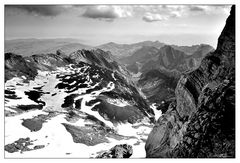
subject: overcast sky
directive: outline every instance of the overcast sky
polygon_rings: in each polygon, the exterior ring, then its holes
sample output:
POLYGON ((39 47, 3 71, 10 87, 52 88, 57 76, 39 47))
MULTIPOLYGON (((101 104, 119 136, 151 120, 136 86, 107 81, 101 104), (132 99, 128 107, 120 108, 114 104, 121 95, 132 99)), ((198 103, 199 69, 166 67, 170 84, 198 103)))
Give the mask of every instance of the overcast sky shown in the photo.
POLYGON ((29 5, 25 6, 13 5, 5 6, 5 39, 28 38, 77 38, 84 44, 92 45, 93 46, 109 42, 124 43, 131 43, 149 40, 153 41, 158 40, 165 43, 180 45, 190 45, 204 43, 209 44, 216 47, 217 39, 224 27, 226 18, 228 17, 231 6, 225 5, 140 5, 92 5, 88 6, 78 5, 60 5, 56 6, 50 5, 29 5))

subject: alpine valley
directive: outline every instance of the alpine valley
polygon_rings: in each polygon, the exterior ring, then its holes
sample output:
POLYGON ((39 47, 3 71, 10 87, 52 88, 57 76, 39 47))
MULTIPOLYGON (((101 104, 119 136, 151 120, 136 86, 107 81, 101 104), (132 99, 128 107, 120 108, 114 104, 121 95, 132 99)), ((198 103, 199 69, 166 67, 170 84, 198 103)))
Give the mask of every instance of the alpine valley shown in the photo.
POLYGON ((224 29, 218 39, 218 44, 216 49, 209 45, 205 44, 186 46, 171 45, 157 41, 147 41, 131 44, 119 44, 112 42, 95 47, 82 44, 77 39, 18 39, 5 41, 5 97, 4 101, 5 129, 5 158, 12 158, 146 158, 173 158, 198 158, 235 157, 235 6, 232 6, 230 15, 227 19, 224 29))

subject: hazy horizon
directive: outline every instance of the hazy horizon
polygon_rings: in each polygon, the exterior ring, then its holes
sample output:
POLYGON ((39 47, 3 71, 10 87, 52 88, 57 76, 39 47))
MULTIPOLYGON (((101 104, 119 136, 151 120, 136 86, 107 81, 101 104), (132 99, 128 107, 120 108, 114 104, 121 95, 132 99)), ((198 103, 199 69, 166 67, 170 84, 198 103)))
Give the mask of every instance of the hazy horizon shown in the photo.
POLYGON ((182 46, 189 46, 199 44, 208 44, 216 48, 217 40, 225 24, 226 18, 228 17, 231 5, 5 5, 5 40, 22 39, 78 39, 80 43, 91 46, 98 46, 107 43, 112 42, 120 44, 128 44, 146 41, 155 41, 182 46))
MULTIPOLYGON (((72 43, 77 43, 85 45, 92 47, 95 47, 110 43, 113 43, 122 45, 126 44, 127 45, 134 44, 142 42, 146 42, 149 41, 154 42, 158 41, 158 42, 167 44, 168 45, 186 46, 191 46, 203 44, 207 44, 206 43, 192 44, 186 45, 170 44, 169 44, 165 42, 163 42, 159 40, 142 40, 135 42, 128 42, 130 43, 122 42, 124 43, 119 42, 115 42, 111 41, 102 43, 101 44, 93 45, 82 43, 80 39, 74 38, 15 38, 11 39, 6 39, 3 41, 8 41, 23 40, 51 40, 70 39, 75 40, 77 41, 72 43)), ((208 45, 210 45, 209 43, 208 45)))

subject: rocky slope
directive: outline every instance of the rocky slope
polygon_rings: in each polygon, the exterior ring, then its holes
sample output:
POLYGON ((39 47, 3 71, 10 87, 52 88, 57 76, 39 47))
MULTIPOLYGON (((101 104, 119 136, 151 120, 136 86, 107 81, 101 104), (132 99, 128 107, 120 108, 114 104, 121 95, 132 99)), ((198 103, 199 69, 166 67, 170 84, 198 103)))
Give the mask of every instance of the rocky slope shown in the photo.
MULTIPOLYGON (((174 91, 177 85, 177 82, 180 78, 181 73, 195 69, 199 66, 202 59, 205 55, 213 49, 210 45, 203 45, 190 46, 192 47, 184 46, 180 46, 166 45, 158 49, 154 47, 146 46, 141 48, 135 52, 130 56, 120 59, 121 63, 125 64, 127 69, 132 73, 138 75, 137 82, 139 87, 145 95, 147 100, 148 100, 149 104, 155 103, 156 106, 160 106, 162 102, 167 101, 169 102, 172 101, 175 95, 174 91), (186 54, 184 51, 189 52, 186 54)), ((166 103, 163 104, 166 105, 166 103)))
POLYGON ((165 114, 159 118, 153 129, 149 135, 145 146, 147 157, 229 157, 235 157, 235 75, 235 6, 232 6, 231 12, 226 22, 226 24, 218 40, 218 45, 215 51, 206 55, 206 56, 202 61, 198 69, 184 74, 179 81, 175 91, 177 100, 176 104, 172 103, 165 114))
POLYGON ((155 56, 155 57, 150 58, 144 62, 141 68, 139 71, 143 73, 152 69, 171 70, 169 71, 176 70, 180 72, 183 72, 187 70, 193 69, 198 67, 203 57, 212 50, 212 46, 199 46, 191 55, 187 55, 184 51, 178 50, 173 47, 169 45, 166 45, 160 49, 159 50, 155 56))
MULTIPOLYGON (((138 64, 137 68, 135 67, 130 67, 130 68, 135 69, 138 73, 140 70, 141 75, 138 81, 138 85, 142 91, 145 95, 149 103, 155 103, 158 107, 164 100, 168 101, 173 99, 175 95, 174 91, 177 85, 177 81, 179 80, 181 73, 192 68, 196 68, 197 62, 193 55, 189 56, 183 52, 175 49, 168 45, 166 45, 159 50, 155 50, 154 52, 150 51, 151 53, 151 57, 149 57, 149 53, 144 54, 146 55, 140 60, 139 58, 137 64, 138 64), (192 60, 192 65, 189 64, 190 60, 192 60)), ((126 67, 130 70, 132 70, 128 67, 126 67)))
POLYGON ((158 106, 164 101, 167 101, 175 98, 175 96, 174 92, 177 85, 177 84, 179 77, 180 76, 175 74, 177 73, 173 73, 154 69, 149 71, 148 72, 141 75, 139 81, 138 80, 138 85, 141 89, 145 96, 149 104, 155 103, 157 107, 158 106))

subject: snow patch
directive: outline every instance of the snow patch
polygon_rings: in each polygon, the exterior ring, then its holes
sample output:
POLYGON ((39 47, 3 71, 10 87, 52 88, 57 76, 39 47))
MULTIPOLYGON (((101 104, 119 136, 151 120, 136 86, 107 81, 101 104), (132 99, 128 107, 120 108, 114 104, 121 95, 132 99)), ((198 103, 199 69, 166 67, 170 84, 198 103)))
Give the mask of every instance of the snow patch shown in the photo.
POLYGON ((112 74, 112 77, 116 82, 117 80, 115 77, 114 71, 112 74))
POLYGON ((153 109, 155 116, 155 118, 156 122, 159 118, 160 116, 161 118, 162 112, 161 110, 157 110, 157 108, 156 103, 152 103, 154 104, 150 105, 150 108, 153 109))
POLYGON ((107 98, 106 101, 111 104, 114 105, 121 107, 124 107, 129 105, 130 104, 126 101, 122 99, 117 99, 107 98))

